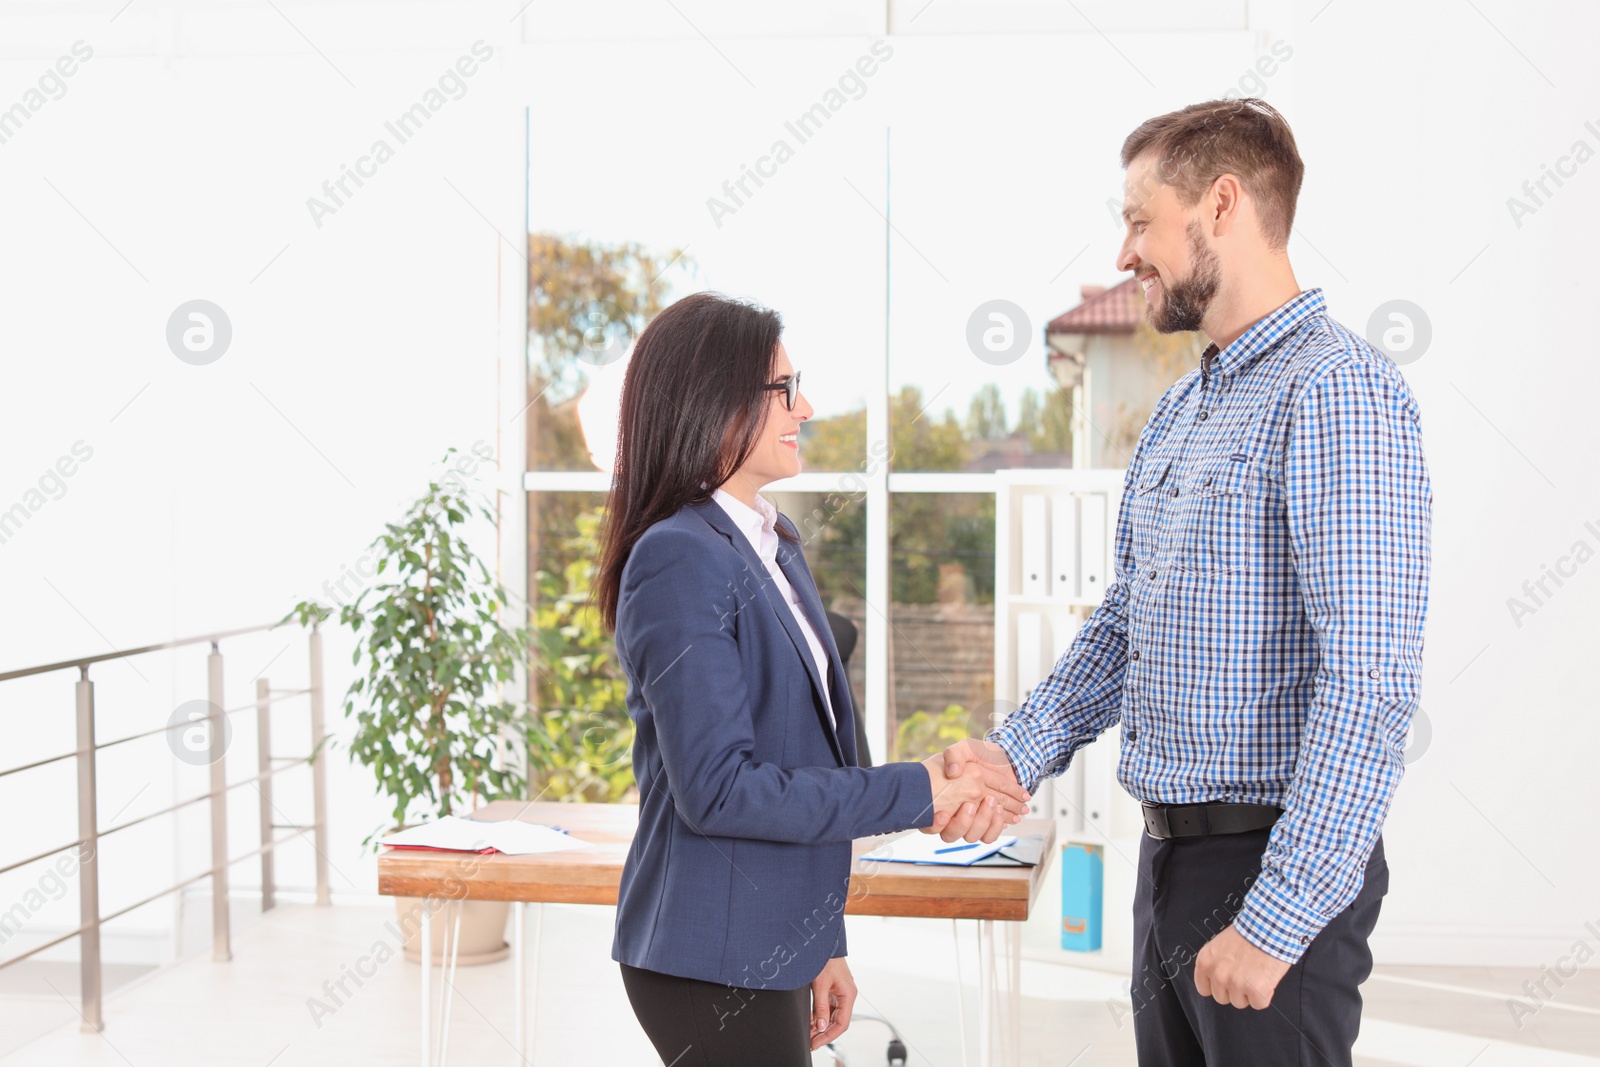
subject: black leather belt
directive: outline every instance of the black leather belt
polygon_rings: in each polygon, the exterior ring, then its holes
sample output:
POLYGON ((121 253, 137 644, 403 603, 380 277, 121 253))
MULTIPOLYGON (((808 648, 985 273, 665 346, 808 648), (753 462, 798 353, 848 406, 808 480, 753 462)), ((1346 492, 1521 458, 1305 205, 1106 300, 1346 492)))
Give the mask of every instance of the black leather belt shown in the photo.
POLYGON ((1284 809, 1269 805, 1242 803, 1213 802, 1196 804, 1169 805, 1142 803, 1145 828, 1151 836, 1160 839, 1180 838, 1245 832, 1271 827, 1284 809))

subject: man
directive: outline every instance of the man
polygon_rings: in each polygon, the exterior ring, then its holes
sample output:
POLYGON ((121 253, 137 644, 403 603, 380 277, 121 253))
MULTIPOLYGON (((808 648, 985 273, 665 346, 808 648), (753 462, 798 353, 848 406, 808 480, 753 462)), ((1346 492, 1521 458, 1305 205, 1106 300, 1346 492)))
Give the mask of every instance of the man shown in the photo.
MULTIPOLYGON (((1144 122, 1124 143, 1126 235, 1116 263, 1142 282, 1153 326, 1164 332, 1201 330, 1210 340, 1200 367, 1175 383, 1156 406, 1128 465, 1115 540, 1115 581, 1045 682, 985 742, 968 741, 946 751, 947 774, 976 759, 997 779, 1030 788, 1065 769, 1075 751, 1121 721, 1119 779, 1145 810, 1135 902, 1132 998, 1141 1065, 1350 1064, 1371 957, 1368 945, 1388 879, 1380 831, 1404 767, 1403 749, 1418 700, 1429 565, 1431 494, 1414 396, 1392 362, 1328 315, 1319 289, 1301 291, 1285 253, 1304 169, 1288 125, 1275 108, 1249 99, 1198 104, 1144 122)), ((986 810, 964 811, 941 830, 945 840, 994 838, 1002 819, 986 810)))

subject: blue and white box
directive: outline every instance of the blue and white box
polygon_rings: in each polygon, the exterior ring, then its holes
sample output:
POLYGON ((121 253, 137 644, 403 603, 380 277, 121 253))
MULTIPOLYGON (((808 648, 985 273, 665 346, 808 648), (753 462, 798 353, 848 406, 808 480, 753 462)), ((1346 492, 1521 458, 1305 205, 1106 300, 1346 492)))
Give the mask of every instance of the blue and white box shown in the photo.
POLYGON ((1104 872, 1103 847, 1095 844, 1065 843, 1061 850, 1062 894, 1062 922, 1061 945, 1063 949, 1073 951, 1098 951, 1102 944, 1103 876, 1104 872))

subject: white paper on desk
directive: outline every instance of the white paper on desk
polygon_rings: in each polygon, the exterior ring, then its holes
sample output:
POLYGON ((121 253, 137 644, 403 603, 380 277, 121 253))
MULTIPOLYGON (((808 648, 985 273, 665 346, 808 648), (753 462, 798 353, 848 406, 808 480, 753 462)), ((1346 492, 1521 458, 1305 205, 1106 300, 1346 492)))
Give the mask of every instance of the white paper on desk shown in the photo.
POLYGON ((578 840, 548 826, 516 820, 483 821, 450 816, 445 817, 405 830, 382 839, 380 844, 462 851, 480 851, 489 847, 509 855, 525 855, 591 847, 589 843, 578 840))
POLYGON ((546 825, 514 820, 505 820, 497 822, 474 822, 475 826, 490 827, 490 844, 503 854, 516 855, 557 852, 566 850, 593 847, 590 843, 576 839, 563 832, 546 825))
POLYGON ((938 835, 924 834, 919 831, 906 834, 862 856, 863 860, 958 866, 967 866, 1014 844, 1017 840, 1016 836, 1002 836, 991 844, 970 844, 963 842, 946 843, 938 835))

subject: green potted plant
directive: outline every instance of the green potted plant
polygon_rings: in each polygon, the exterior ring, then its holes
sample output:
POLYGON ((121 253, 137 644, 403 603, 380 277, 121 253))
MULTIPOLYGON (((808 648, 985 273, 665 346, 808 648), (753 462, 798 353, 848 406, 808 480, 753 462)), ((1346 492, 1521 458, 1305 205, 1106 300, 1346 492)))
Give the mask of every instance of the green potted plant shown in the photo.
MULTIPOLYGON (((345 694, 344 711, 353 724, 347 741, 351 759, 373 771, 379 793, 392 801, 392 826, 376 828, 363 844, 390 830, 454 813, 466 814, 483 802, 526 796, 525 761, 505 743, 529 741, 527 703, 505 700, 500 691, 528 661, 530 631, 502 620, 511 599, 468 545, 463 531, 473 514, 493 522, 493 511, 473 492, 470 480, 478 457, 463 456, 371 544, 367 555, 374 581, 338 608, 339 622, 356 634, 353 661, 362 669, 345 694)), ((460 964, 484 962, 505 956, 506 901, 466 901, 462 916, 460 964)), ((331 617, 335 609, 317 600, 303 600, 280 621, 313 626, 331 617)), ((446 923, 435 927, 433 953, 438 958, 446 923)), ((407 958, 421 959, 415 937, 406 946, 407 958)), ((419 901, 396 898, 401 915, 419 901)), ((458 451, 451 447, 444 456, 447 466, 458 451)))

